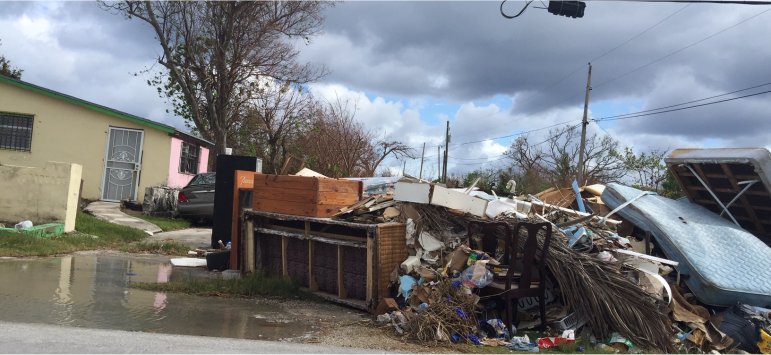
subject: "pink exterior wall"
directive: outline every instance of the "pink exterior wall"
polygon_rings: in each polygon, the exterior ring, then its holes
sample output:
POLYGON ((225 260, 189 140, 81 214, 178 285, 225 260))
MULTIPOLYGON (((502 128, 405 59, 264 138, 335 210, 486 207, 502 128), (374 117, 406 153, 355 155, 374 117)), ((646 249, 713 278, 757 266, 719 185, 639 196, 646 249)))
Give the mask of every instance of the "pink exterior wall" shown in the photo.
MULTIPOLYGON (((180 188, 185 186, 192 178, 195 174, 183 173, 179 173, 179 168, 182 145, 182 140, 175 137, 171 137, 171 143, 168 178, 167 186, 172 187, 176 187, 180 188)), ((198 173, 207 172, 209 150, 201 145, 200 150, 198 173)))

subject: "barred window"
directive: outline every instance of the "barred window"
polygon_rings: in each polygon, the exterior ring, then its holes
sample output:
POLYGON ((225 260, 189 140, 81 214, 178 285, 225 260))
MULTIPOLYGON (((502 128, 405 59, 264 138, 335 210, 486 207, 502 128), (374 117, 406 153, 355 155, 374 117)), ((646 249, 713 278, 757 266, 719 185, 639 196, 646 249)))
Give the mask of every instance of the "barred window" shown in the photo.
POLYGON ((32 115, 27 115, 12 113, 0 112, 0 149, 31 152, 32 133, 34 118, 32 115))
POLYGON ((198 171, 199 157, 200 147, 196 145, 184 142, 182 142, 181 158, 179 171, 182 173, 187 173, 196 174, 198 171))

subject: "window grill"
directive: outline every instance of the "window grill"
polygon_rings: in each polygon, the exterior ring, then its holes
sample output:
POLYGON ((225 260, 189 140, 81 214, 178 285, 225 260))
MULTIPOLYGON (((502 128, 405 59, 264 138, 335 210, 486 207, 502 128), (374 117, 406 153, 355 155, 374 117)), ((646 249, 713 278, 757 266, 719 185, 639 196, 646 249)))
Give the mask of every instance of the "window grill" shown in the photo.
POLYGON ((199 156, 200 147, 196 145, 185 142, 182 142, 182 148, 180 162, 180 166, 179 171, 182 173, 186 173, 195 174, 198 172, 199 156))
POLYGON ((0 149, 31 152, 32 134, 34 119, 33 115, 28 115, 0 112, 0 149))

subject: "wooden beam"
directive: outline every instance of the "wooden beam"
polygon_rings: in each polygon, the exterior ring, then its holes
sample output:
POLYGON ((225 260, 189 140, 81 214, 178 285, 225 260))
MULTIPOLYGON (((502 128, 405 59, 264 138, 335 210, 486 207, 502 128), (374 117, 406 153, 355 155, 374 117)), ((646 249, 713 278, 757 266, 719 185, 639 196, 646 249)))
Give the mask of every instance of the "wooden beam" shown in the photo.
POLYGON ((282 271, 282 275, 286 277, 290 276, 289 275, 288 270, 288 237, 286 236, 282 236, 281 239, 281 253, 282 271))
POLYGON ((245 258, 245 264, 243 270, 246 273, 253 273, 255 270, 255 243, 254 222, 251 220, 246 220, 245 224, 245 230, 243 234, 245 237, 244 244, 245 258))
POLYGON ((314 267, 315 259, 315 242, 312 240, 308 240, 308 283, 310 291, 318 291, 318 285, 316 279, 314 267))
POLYGON ((376 308, 376 300, 372 300, 377 297, 375 287, 376 284, 375 279, 377 273, 375 271, 375 252, 376 246, 375 239, 372 235, 367 237, 366 260, 366 299, 367 303, 372 302, 376 308))
POLYGON ((341 300, 347 298, 347 292, 345 288, 344 281, 344 274, 343 270, 344 258, 343 246, 337 245, 337 276, 338 296, 341 300))

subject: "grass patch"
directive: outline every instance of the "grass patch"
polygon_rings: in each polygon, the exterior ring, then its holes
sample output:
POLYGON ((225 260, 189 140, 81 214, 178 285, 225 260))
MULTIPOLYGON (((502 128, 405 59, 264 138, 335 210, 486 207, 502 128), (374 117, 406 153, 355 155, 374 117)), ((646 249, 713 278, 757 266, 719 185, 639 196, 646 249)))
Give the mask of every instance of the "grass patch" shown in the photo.
POLYGON ((120 248, 120 251, 131 253, 145 253, 167 255, 185 255, 190 248, 186 245, 177 241, 139 241, 141 242, 131 243, 120 248))
POLYGON ((124 209, 123 212, 129 215, 146 221, 154 224, 164 231, 164 232, 184 229, 191 228, 192 224, 187 220, 179 218, 170 218, 155 216, 146 215, 140 212, 124 209))
POLYGON ((285 298, 321 301, 319 297, 307 291, 301 289, 295 282, 287 278, 267 276, 261 273, 253 273, 238 279, 202 278, 191 278, 163 283, 131 283, 132 287, 153 291, 170 292, 175 292, 203 296, 248 297, 267 296, 285 298))
POLYGON ((39 238, 27 236, 14 232, 3 232, 0 236, 0 256, 10 256, 14 257, 29 256, 44 256, 70 253, 84 250, 119 249, 127 244, 145 239, 147 235, 141 230, 115 224, 100 220, 88 214, 80 212, 76 218, 76 232, 68 233, 60 236, 49 238, 39 238))

